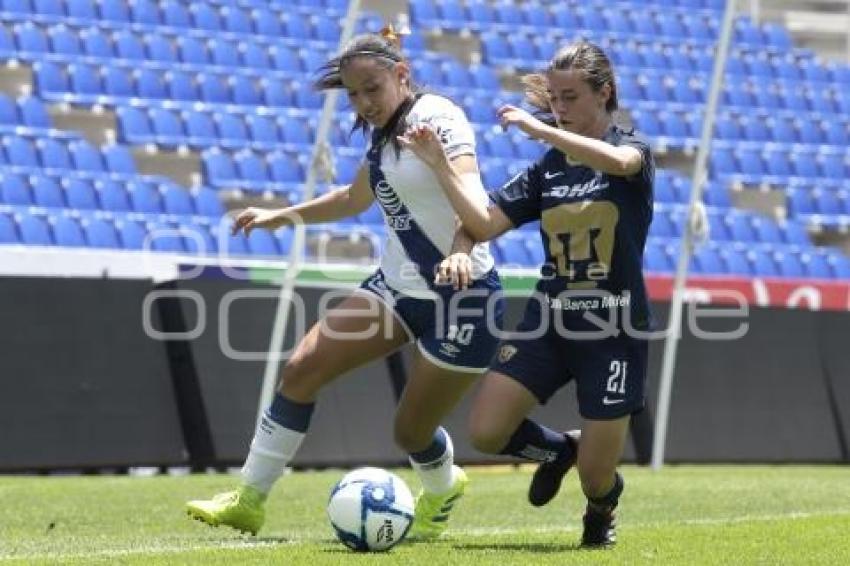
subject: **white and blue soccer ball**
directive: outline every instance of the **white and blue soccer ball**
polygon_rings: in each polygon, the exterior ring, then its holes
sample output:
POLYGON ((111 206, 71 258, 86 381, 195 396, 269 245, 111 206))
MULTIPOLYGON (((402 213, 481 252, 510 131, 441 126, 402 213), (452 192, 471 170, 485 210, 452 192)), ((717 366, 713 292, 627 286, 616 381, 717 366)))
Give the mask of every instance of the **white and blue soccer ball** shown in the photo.
POLYGON ((332 489, 327 508, 328 517, 340 541, 351 549, 358 551, 387 551, 405 538, 413 522, 414 512, 414 499, 409 488, 398 476, 386 470, 373 467, 364 467, 349 472, 332 489))

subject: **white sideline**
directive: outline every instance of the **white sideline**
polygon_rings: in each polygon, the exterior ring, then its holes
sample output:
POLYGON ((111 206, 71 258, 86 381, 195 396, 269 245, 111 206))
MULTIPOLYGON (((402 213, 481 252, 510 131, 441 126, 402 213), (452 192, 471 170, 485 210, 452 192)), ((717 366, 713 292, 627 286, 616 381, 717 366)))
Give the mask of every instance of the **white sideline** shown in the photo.
MULTIPOLYGON (((148 547, 140 546, 122 549, 108 549, 99 551, 72 553, 8 553, 0 554, 0 561, 42 559, 65 560, 91 558, 104 558, 151 554, 158 555, 183 553, 201 550, 269 548, 311 542, 325 539, 305 538, 294 538, 290 540, 253 540, 248 538, 241 540, 219 541, 210 540, 207 544, 192 544, 148 547)), ((768 522, 789 519, 800 519, 817 517, 846 516, 850 515, 850 509, 841 509, 827 512, 794 512, 782 514, 753 515, 725 518, 686 519, 679 521, 628 522, 628 528, 651 528, 673 524, 691 526, 735 524, 751 522, 768 522)), ((567 526, 549 525, 536 528, 476 528, 451 530, 450 534, 478 537, 511 534, 544 534, 564 532, 578 532, 578 526, 567 526)), ((330 540, 329 532, 326 538, 330 540)))

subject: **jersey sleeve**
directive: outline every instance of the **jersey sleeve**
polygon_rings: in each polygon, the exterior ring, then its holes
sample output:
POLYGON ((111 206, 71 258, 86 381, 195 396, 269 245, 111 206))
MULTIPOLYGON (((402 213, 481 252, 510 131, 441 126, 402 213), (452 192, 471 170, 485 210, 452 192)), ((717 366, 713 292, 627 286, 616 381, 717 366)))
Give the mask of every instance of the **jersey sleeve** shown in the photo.
POLYGON ((499 189, 489 194, 491 201, 502 210, 515 227, 540 219, 541 213, 541 203, 539 178, 540 174, 540 165, 535 163, 509 181, 499 189))
POLYGON ((630 132, 624 134, 620 139, 620 145, 627 145, 633 147, 639 151, 642 157, 642 161, 641 170, 637 173, 628 179, 638 181, 645 188, 650 188, 654 182, 655 168, 654 158, 648 141, 642 136, 634 132, 630 132))
POLYGON ((451 159, 463 155, 475 155, 475 134, 462 109, 446 99, 434 97, 427 109, 423 111, 421 115, 417 116, 416 122, 431 125, 436 131, 443 145, 446 155, 451 159))

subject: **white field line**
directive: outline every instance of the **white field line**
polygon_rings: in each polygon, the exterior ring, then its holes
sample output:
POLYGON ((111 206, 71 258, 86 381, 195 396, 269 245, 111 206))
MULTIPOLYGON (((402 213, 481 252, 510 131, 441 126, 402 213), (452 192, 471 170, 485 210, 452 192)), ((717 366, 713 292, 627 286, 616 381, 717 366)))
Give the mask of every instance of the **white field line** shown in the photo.
MULTIPOLYGON (((270 548, 307 542, 315 542, 320 539, 295 537, 290 540, 281 540, 265 541, 246 538, 242 540, 216 541, 212 540, 199 544, 193 539, 186 539, 187 544, 136 546, 120 549, 108 549, 75 553, 56 553, 52 552, 26 553, 10 553, 0 554, 0 561, 46 559, 61 560, 122 557, 146 554, 157 555, 178 554, 202 550, 223 550, 265 548, 270 548)), ((749 515, 727 518, 684 519, 679 521, 651 522, 628 522, 628 528, 649 528, 673 525, 699 526, 708 525, 723 525, 753 522, 768 522, 784 520, 834 516, 850 516, 850 509, 815 513, 807 512, 794 512, 783 514, 749 515)), ((455 529, 450 531, 452 538, 456 536, 468 536, 479 537, 512 534, 545 534, 575 532, 579 530, 577 526, 546 525, 534 528, 483 528, 455 529)))

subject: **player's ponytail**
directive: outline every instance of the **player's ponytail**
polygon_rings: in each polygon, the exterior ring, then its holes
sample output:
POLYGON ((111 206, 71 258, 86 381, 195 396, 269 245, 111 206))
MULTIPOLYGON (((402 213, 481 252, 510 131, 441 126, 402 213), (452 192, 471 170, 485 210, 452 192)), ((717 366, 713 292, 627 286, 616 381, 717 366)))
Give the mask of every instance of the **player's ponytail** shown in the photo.
MULTIPOLYGON (((354 57, 368 57, 388 68, 406 60, 401 49, 401 35, 389 24, 377 34, 363 34, 355 37, 344 47, 341 53, 324 64, 318 71, 319 75, 314 84, 315 90, 324 90, 336 88, 344 88, 341 77, 341 71, 354 57)), ((401 148, 396 138, 404 133, 406 128, 405 119, 411 108, 416 96, 422 89, 410 79, 409 88, 412 96, 402 104, 381 131, 380 138, 374 141, 379 147, 391 142, 398 155, 401 148)), ((361 129, 364 133, 368 132, 369 126, 366 120, 358 114, 351 132, 361 129)))
POLYGON ((618 98, 615 78, 610 60, 603 50, 596 45, 585 41, 580 41, 559 49, 550 62, 545 73, 535 73, 524 76, 522 82, 525 88, 526 99, 530 105, 537 109, 547 123, 553 124, 555 119, 551 116, 550 95, 546 73, 556 70, 567 70, 571 69, 580 71, 593 91, 597 92, 606 84, 610 85, 611 93, 606 103, 605 110, 612 115, 618 108, 618 98))

